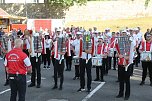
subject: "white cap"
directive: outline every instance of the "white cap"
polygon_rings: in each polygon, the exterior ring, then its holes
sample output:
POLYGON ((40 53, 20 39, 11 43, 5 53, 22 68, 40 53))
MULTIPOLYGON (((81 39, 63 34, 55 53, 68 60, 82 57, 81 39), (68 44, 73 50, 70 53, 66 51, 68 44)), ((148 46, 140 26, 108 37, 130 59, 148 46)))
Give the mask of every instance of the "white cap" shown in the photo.
POLYGON ((105 30, 110 30, 110 28, 106 28, 105 30))
POLYGON ((57 31, 59 32, 63 31, 62 30, 58 28, 57 31))
POLYGON ((43 32, 46 34, 44 35, 49 35, 49 33, 47 32, 43 32))
POLYGON ((82 33, 80 32, 75 33, 78 35, 82 35, 82 33))
POLYGON ((103 36, 99 36, 96 38, 100 39, 104 39, 104 37, 103 36))
POLYGON ((122 33, 127 33, 127 31, 125 30, 123 30, 122 33))
POLYGON ((134 28, 135 31, 140 30, 138 28, 134 28))

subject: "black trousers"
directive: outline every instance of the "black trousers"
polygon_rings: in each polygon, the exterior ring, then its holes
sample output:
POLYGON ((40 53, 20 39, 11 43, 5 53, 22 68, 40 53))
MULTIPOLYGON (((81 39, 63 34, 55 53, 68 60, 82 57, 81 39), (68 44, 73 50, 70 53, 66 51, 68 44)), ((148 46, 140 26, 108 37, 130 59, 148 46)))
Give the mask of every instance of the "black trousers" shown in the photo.
POLYGON ((75 77, 80 77, 80 65, 75 65, 75 77))
POLYGON ((96 66, 96 79, 104 80, 103 79, 103 67, 101 66, 96 66), (99 73, 100 71, 100 75, 99 77, 99 73))
POLYGON ((55 65, 55 60, 54 55, 50 56, 53 58, 51 58, 52 60, 53 68, 55 65))
POLYGON ((114 57, 112 57, 108 57, 108 65, 109 69, 112 69, 111 66, 112 64, 114 69, 116 69, 116 51, 114 51, 114 57), (112 63, 112 58, 113 58, 113 64, 110 63, 112 63))
POLYGON ((144 82, 146 78, 147 74, 147 68, 149 72, 150 81, 152 84, 152 62, 142 62, 142 70, 143 68, 142 77, 142 81, 144 82))
POLYGON ((129 64, 128 71, 125 71, 125 67, 121 65, 118 65, 119 71, 118 70, 119 74, 119 95, 122 96, 124 95, 124 88, 125 90, 125 97, 129 97, 130 95, 130 74, 131 74, 129 69, 132 67, 129 67, 133 65, 131 64, 130 66, 129 64), (125 86, 126 83, 126 88, 125 86))
POLYGON ((17 100, 17 93, 19 98, 18 101, 24 101, 25 101, 26 87, 26 75, 20 75, 16 76, 12 75, 9 75, 9 81, 11 90, 11 94, 10 101, 17 101, 16 98, 17 100))
POLYGON ((108 69, 109 71, 108 64, 108 58, 103 58, 102 61, 103 73, 104 74, 108 74, 108 69))
POLYGON ((87 89, 90 90, 91 88, 92 77, 91 72, 92 65, 92 61, 93 60, 89 59, 87 64, 85 59, 80 59, 80 87, 83 88, 85 87, 85 70, 86 68, 87 78, 87 89))
POLYGON ((36 77, 37 75, 37 85, 40 85, 41 83, 41 67, 40 69, 41 62, 41 58, 39 55, 38 60, 39 61, 36 61, 36 57, 32 57, 30 58, 32 66, 32 70, 31 81, 32 84, 35 84, 36 77))
POLYGON ((135 64, 137 67, 139 62, 140 64, 140 55, 139 50, 140 44, 136 49, 137 55, 138 55, 135 59, 135 64))
POLYGON ((65 57, 66 59, 66 66, 67 68, 65 69, 70 70, 71 70, 72 62, 72 56, 67 56, 65 57))
POLYGON ((44 61, 44 67, 46 64, 46 62, 48 62, 48 66, 50 66, 50 54, 51 52, 49 48, 46 48, 46 54, 43 55, 43 60, 44 58, 43 63, 44 61))
POLYGON ((55 86, 59 85, 57 84, 58 82, 58 75, 60 78, 60 87, 62 87, 64 79, 64 72, 63 74, 64 70, 64 58, 61 62, 61 64, 59 64, 59 60, 57 60, 55 59, 54 73, 54 78, 55 86))

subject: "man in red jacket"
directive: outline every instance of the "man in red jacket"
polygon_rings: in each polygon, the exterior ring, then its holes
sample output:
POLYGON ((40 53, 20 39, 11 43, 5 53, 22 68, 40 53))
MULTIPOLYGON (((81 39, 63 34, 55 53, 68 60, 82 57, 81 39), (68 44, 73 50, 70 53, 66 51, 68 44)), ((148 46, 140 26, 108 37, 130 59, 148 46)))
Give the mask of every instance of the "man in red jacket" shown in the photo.
POLYGON ((11 91, 11 96, 10 101, 16 101, 17 93, 18 93, 19 100, 17 101, 25 101, 26 85, 26 76, 27 72, 30 72, 30 74, 32 70, 31 66, 32 68, 30 60, 27 55, 23 52, 22 51, 21 46, 22 48, 22 40, 20 39, 16 39, 15 42, 15 48, 6 54, 5 60, 4 64, 7 72, 9 76, 9 79, 11 91))

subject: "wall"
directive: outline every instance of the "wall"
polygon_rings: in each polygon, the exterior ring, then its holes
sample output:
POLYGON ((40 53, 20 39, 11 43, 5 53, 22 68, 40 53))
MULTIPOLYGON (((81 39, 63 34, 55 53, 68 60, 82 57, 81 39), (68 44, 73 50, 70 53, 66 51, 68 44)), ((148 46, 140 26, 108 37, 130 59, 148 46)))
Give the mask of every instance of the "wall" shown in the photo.
POLYGON ((69 10, 65 11, 66 15, 65 18, 67 22, 70 21, 77 21, 98 20, 117 19, 130 18, 135 17, 139 17, 152 16, 152 2, 150 2, 149 6, 146 10, 144 4, 144 2, 146 0, 133 0, 135 1, 127 0, 120 0, 116 1, 92 1, 87 3, 86 6, 78 6, 76 5, 69 8, 69 10))

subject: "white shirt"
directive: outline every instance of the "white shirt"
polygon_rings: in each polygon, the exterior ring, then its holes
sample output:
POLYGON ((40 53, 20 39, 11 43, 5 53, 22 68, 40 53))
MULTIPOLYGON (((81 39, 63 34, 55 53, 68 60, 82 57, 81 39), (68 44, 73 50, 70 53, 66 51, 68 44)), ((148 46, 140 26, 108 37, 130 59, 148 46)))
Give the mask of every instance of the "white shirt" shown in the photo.
POLYGON ((28 39, 25 40, 25 41, 27 49, 30 49, 30 43, 28 39))
MULTIPOLYGON (((32 57, 36 57, 37 55, 37 53, 35 53, 34 48, 34 38, 32 36, 31 40, 32 40, 31 46, 32 44, 32 51, 30 55, 32 57)), ((38 53, 38 58, 41 54, 42 53, 38 53)), ((42 46, 42 43, 41 44, 42 46)))
POLYGON ((130 40, 132 40, 130 48, 130 52, 129 59, 129 63, 133 63, 134 54, 135 52, 134 53, 134 48, 136 45, 136 40, 134 40, 134 37, 130 37, 130 40))
POLYGON ((142 33, 140 31, 137 35, 138 45, 139 45, 142 40, 142 33))
POLYGON ((57 49, 58 45, 57 46, 57 41, 55 41, 54 44, 54 57, 57 61, 58 60, 64 59, 64 55, 58 54, 57 51, 58 53, 57 49))
POLYGON ((92 59, 92 55, 90 54, 89 53, 87 58, 87 53, 86 52, 82 52, 82 54, 81 58, 84 59, 88 59, 88 61, 91 57, 92 59))
POLYGON ((72 42, 72 46, 76 47, 75 48, 75 55, 78 56, 79 56, 80 48, 80 39, 76 39, 72 42))
POLYGON ((46 39, 45 42, 45 48, 50 48, 51 46, 51 39, 46 39))

